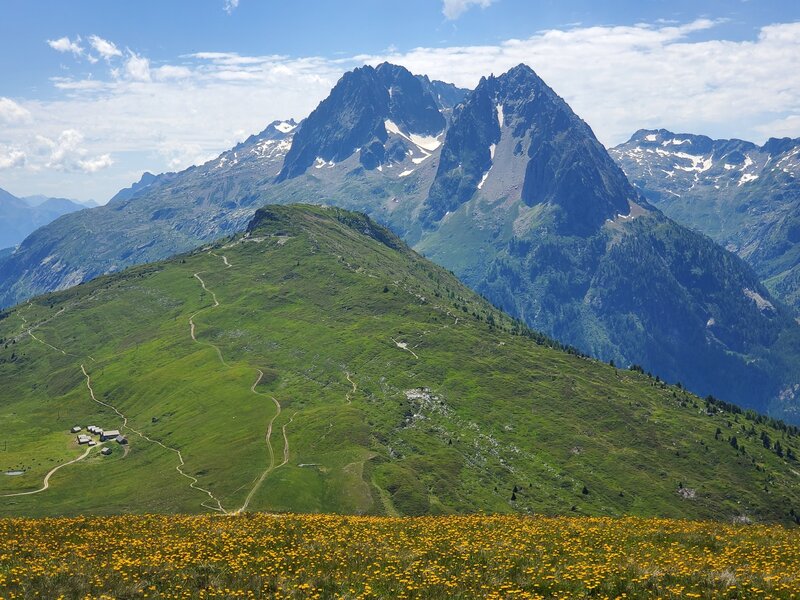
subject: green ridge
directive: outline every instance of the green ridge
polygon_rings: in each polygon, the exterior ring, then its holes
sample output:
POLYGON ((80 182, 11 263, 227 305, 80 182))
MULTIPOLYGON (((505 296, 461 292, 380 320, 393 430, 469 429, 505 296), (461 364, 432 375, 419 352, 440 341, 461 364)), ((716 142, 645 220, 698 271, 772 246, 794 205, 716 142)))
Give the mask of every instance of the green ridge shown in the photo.
POLYGON ((203 512, 220 502, 226 511, 247 510, 397 514, 469 512, 531 512, 792 521, 800 510, 800 466, 789 454, 800 455, 800 441, 793 427, 697 398, 638 372, 623 370, 564 351, 503 315, 443 270, 411 251, 392 233, 359 214, 337 209, 307 206, 271 206, 258 212, 247 233, 160 263, 137 267, 14 307, 0 318, 0 470, 24 469, 24 476, 0 476, 0 495, 39 489, 47 471, 82 454, 68 428, 76 424, 120 428, 122 420, 110 409, 92 401, 81 366, 88 372, 96 398, 126 414, 130 426, 163 447, 127 429, 128 449, 111 442, 111 457, 93 449, 87 458, 56 471, 44 493, 0 498, 0 515, 63 515, 138 512, 203 512), (197 491, 179 471, 177 449, 184 459, 183 473, 197 479, 197 491), (264 439, 271 420, 272 461, 264 439), (190 339, 190 316, 195 324, 197 341, 190 339), (284 465, 284 430, 289 458, 284 465))

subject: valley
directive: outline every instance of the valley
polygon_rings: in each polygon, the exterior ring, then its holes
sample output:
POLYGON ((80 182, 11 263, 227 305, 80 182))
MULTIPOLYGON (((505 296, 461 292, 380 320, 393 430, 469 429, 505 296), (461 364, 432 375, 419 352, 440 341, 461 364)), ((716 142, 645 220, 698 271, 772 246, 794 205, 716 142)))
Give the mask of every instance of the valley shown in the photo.
POLYGON ((797 211, 800 189, 797 178, 800 173, 800 139, 771 138, 761 146, 742 140, 714 140, 704 135, 676 134, 666 130, 640 130, 629 141, 610 150, 611 155, 648 199, 675 220, 707 235, 748 262, 758 274, 766 288, 779 300, 796 310, 800 301, 800 285, 797 211))

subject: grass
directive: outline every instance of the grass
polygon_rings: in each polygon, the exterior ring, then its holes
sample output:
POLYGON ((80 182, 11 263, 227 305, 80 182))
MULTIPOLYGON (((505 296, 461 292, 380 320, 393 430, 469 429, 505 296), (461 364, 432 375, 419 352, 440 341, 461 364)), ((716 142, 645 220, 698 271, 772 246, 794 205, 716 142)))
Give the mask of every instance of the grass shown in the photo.
POLYGON ((800 507, 800 464, 763 446, 761 432, 800 455, 800 440, 789 431, 730 412, 641 374, 562 352, 515 333, 520 328, 444 271, 405 248, 375 225, 349 212, 313 207, 269 207, 249 233, 161 263, 137 267, 15 307, 0 318, 0 467, 25 467, 24 476, 0 476, 0 495, 35 490, 51 468, 81 454, 68 431, 75 424, 121 428, 121 418, 90 398, 81 365, 87 369, 98 400, 115 406, 147 440, 128 429, 129 453, 90 457, 56 472, 46 493, 0 498, 0 516, 51 516, 207 512, 214 502, 177 470, 179 450, 185 463, 182 470, 230 511, 238 510, 266 470, 247 510, 389 515, 442 514, 472 512, 638 516, 794 522, 800 507), (273 417, 272 463, 264 435, 273 417), (193 274, 198 273, 218 301, 218 308, 193 274), (197 343, 190 338, 189 317, 195 315, 197 343), (282 463, 285 430, 289 461, 282 463), (260 369, 266 375, 252 392, 260 369), (728 443, 735 436, 744 452, 728 443))
POLYGON ((404 518, 253 514, 235 517, 183 516, 134 516, 36 520, 0 519, 0 595, 7 599, 40 597, 161 598, 391 598, 554 598, 796 598, 800 577, 800 531, 776 526, 734 526, 714 522, 628 518, 476 516, 404 518))

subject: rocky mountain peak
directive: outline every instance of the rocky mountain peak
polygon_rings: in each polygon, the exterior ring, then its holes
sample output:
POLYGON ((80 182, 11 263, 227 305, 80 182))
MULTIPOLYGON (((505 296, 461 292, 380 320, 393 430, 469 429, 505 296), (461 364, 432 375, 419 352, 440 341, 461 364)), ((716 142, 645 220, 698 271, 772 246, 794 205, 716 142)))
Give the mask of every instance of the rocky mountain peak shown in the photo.
POLYGON ((529 66, 521 64, 501 75, 482 79, 474 91, 455 113, 453 123, 447 133, 436 178, 432 186, 423 211, 423 220, 431 225, 475 196, 492 177, 498 178, 503 170, 516 170, 509 163, 521 163, 516 174, 508 173, 509 180, 523 178, 521 189, 515 192, 523 203, 529 206, 545 203, 554 209, 556 224, 561 230, 581 234, 597 230, 606 220, 630 213, 629 202, 637 200, 637 194, 588 126, 570 108, 529 66), (498 168, 493 174, 496 152, 502 152, 505 144, 508 148, 498 168))
POLYGON ((294 139, 278 178, 278 182, 301 175, 318 160, 330 164, 342 162, 359 151, 361 164, 368 169, 374 169, 396 156, 406 153, 402 143, 390 145, 386 122, 391 121, 391 126, 404 134, 418 134, 424 136, 436 136, 446 127, 446 120, 439 110, 436 99, 423 82, 403 67, 383 62, 375 68, 368 65, 344 74, 330 94, 306 119, 294 139))

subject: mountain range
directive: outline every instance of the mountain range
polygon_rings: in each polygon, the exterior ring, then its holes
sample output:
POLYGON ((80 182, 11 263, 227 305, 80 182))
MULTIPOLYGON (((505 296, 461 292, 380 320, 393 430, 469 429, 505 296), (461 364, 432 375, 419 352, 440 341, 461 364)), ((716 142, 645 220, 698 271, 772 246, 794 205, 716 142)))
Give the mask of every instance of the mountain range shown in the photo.
POLYGON ((678 134, 663 130, 638 130, 629 141, 609 151, 628 176, 649 200, 675 220, 707 235, 748 262, 774 296, 795 309, 800 309, 800 139, 771 138, 762 146, 742 140, 714 140, 702 135, 678 134))
POLYGON ((775 299, 749 265, 708 238, 672 221, 634 187, 582 119, 528 67, 522 64, 501 75, 484 78, 472 92, 410 73, 387 63, 346 73, 323 102, 303 122, 277 121, 214 160, 182 172, 146 176, 102 207, 66 216, 32 234, 0 266, 0 302, 7 306, 43 292, 62 289, 135 264, 157 260, 243 230, 259 206, 303 202, 335 205, 364 212, 390 228, 418 251, 451 271, 495 305, 523 322, 591 355, 623 365, 635 363, 693 391, 797 421, 800 386, 800 329, 791 310, 775 299))
POLYGON ((0 188, 0 249, 13 247, 20 243, 31 233, 38 228, 51 222, 62 215, 81 210, 88 207, 94 206, 94 202, 89 204, 63 198, 52 198, 44 196, 32 196, 19 198, 0 188))
POLYGON ((0 416, 4 429, 3 468, 16 476, 0 476, 0 512, 3 516, 138 513, 283 511, 397 515, 491 512, 715 518, 725 520, 794 522, 800 506, 797 456, 800 451, 799 429, 712 399, 704 400, 637 370, 619 369, 568 351, 496 309, 442 268, 416 254, 393 233, 361 214, 317 206, 270 206, 257 211, 246 231, 164 261, 135 267, 21 304, 0 314, 0 416), (70 428, 91 425, 120 431, 128 443, 100 442, 99 447, 78 444, 70 428))

